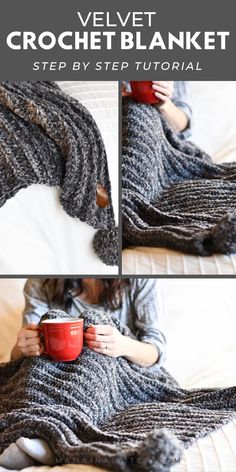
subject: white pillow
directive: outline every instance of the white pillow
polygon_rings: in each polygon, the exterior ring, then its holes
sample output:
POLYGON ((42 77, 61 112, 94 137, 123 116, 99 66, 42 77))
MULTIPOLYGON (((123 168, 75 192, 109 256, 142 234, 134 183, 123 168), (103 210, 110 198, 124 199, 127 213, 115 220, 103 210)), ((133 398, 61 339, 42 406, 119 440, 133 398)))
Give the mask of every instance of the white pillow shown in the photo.
POLYGON ((236 279, 196 279, 186 278, 184 279, 172 279, 163 281, 165 293, 166 319, 167 347, 167 367, 183 386, 190 387, 224 386, 236 384, 236 375, 234 366, 236 362, 236 346, 235 342, 236 324, 234 294, 236 290, 236 279))
POLYGON ((236 97, 236 81, 192 81, 191 86, 192 90, 193 122, 194 123, 192 140, 212 156, 217 162, 224 161, 236 160, 236 123, 235 119, 236 97))
POLYGON ((0 362, 6 361, 9 359, 11 350, 16 341, 16 336, 21 326, 22 322, 22 316, 21 316, 24 306, 23 287, 26 279, 12 279, 0 279, 0 351, 0 362))

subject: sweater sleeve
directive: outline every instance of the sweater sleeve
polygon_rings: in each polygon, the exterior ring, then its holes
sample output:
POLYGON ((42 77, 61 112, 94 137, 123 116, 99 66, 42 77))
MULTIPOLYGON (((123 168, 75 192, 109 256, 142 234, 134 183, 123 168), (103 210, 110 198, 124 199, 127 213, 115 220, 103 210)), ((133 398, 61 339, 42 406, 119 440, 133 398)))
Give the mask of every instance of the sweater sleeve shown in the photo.
POLYGON ((24 288, 25 306, 23 313, 23 326, 32 323, 36 323, 38 324, 42 316, 48 311, 50 307, 50 303, 46 292, 44 288, 44 279, 35 278, 33 279, 28 279, 26 283, 24 288))
POLYGON ((191 136, 192 124, 192 116, 191 93, 191 87, 190 82, 186 81, 175 81, 174 84, 174 92, 172 100, 175 105, 184 112, 187 117, 188 121, 188 124, 185 130, 177 134, 180 138, 185 139, 191 136))
POLYGON ((147 279, 134 279, 134 301, 135 321, 134 321, 137 331, 136 335, 138 340, 154 345, 159 353, 158 365, 164 363, 166 352, 166 339, 164 333, 164 317, 163 308, 164 310, 163 294, 161 280, 147 279))

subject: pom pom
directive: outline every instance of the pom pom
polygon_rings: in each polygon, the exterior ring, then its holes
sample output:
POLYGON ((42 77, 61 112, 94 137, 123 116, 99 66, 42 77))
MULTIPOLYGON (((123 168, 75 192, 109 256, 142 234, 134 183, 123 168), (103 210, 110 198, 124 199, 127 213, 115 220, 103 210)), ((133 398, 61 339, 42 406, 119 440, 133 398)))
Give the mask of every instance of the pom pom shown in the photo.
POLYGON ((236 253, 236 212, 226 214, 214 227, 213 227, 209 233, 203 240, 200 244, 202 243, 201 254, 205 256, 209 256, 215 253, 220 253, 225 254, 236 253))
POLYGON ((183 447, 180 443, 170 432, 166 430, 161 429, 154 431, 146 437, 142 443, 138 448, 136 457, 137 463, 135 470, 144 472, 169 472, 171 466, 181 459, 183 447))
POLYGON ((118 232, 118 228, 114 228, 107 230, 99 230, 95 235, 93 243, 94 248, 97 255, 102 261, 104 263, 111 266, 118 265, 119 259, 119 253, 118 232))

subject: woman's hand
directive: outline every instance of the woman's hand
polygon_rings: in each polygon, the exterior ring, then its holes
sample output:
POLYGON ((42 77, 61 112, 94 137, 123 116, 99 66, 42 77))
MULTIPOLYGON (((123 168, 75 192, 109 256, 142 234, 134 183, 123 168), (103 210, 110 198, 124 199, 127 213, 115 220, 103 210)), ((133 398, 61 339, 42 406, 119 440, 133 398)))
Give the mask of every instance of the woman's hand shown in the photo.
POLYGON ((131 93, 131 92, 128 91, 126 86, 125 82, 122 82, 122 97, 129 96, 133 95, 131 93))
POLYGON ((16 345, 15 347, 19 353, 20 356, 39 356, 44 351, 44 347, 39 336, 38 325, 34 323, 33 323, 24 327, 18 332, 16 345))
POLYGON ((104 354, 113 357, 118 357, 124 355, 125 336, 122 335, 116 328, 109 325, 92 325, 87 329, 85 333, 85 337, 88 347, 94 351, 98 353, 104 354))
POLYGON ((173 81, 152 81, 152 87, 156 97, 161 101, 154 105, 168 122, 175 132, 179 133, 187 128, 189 119, 188 118, 184 111, 176 106, 171 99, 173 97, 174 85, 173 81))
POLYGON ((154 364, 158 360, 159 354, 156 348, 151 344, 138 341, 127 336, 122 335, 116 328, 109 325, 92 325, 85 331, 85 338, 89 348, 98 353, 104 354, 115 358, 121 356, 132 362, 144 367, 148 367, 154 364))
POLYGON ((152 81, 152 87, 154 91, 155 95, 160 101, 157 105, 158 108, 163 106, 169 101, 170 101, 173 95, 174 89, 174 82, 172 81, 152 81))

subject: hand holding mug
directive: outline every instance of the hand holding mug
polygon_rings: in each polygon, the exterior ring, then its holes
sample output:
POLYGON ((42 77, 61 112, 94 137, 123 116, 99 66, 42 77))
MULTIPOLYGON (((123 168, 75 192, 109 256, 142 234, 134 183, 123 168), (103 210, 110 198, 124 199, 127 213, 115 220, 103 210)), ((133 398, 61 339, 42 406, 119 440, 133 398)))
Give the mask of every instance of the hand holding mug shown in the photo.
POLYGON ((129 96, 131 96, 131 92, 127 90, 127 88, 125 82, 122 82, 122 97, 129 96))
POLYGON ((36 323, 32 323, 24 327, 18 332, 16 345, 19 352, 22 356, 38 356, 43 353, 44 349, 44 347, 40 339, 38 326, 36 323))
POLYGON ((91 325, 86 331, 84 335, 87 344, 90 349, 98 353, 104 354, 113 357, 118 357, 124 355, 124 337, 116 328, 109 325, 91 325))
POLYGON ((162 107, 172 98, 174 90, 174 82, 172 81, 152 81, 152 88, 154 92, 155 97, 159 100, 158 101, 157 107, 162 107))

